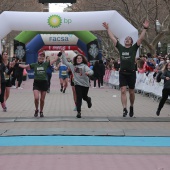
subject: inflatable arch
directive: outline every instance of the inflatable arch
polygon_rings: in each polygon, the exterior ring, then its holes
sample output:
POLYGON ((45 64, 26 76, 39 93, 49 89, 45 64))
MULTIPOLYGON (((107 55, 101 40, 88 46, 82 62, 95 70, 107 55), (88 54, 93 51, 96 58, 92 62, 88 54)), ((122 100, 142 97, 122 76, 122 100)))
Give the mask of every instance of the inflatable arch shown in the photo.
POLYGON ((16 40, 25 44, 32 40, 37 34, 72 34, 79 38, 80 40, 86 44, 88 44, 88 43, 97 39, 98 38, 91 33, 92 32, 86 31, 63 31, 65 32, 61 31, 52 31, 54 32, 50 31, 48 32, 46 31, 24 31, 22 32, 18 35, 15 37, 15 41, 16 40))
MULTIPOLYGON (((101 59, 102 56, 101 51, 102 50, 99 50, 97 37, 92 34, 91 32, 87 31, 75 31, 69 32, 71 31, 63 32, 44 32, 24 31, 25 32, 21 32, 17 37, 16 35, 15 40, 21 43, 25 44, 28 42, 38 34, 44 35, 43 37, 43 41, 47 41, 43 44, 48 45, 54 45, 55 42, 56 44, 57 45, 76 45, 82 49, 86 56, 88 60, 92 60, 101 59), (91 44, 94 44, 94 48, 95 46, 96 48, 97 53, 92 54, 89 52, 91 49, 91 44), (76 44, 67 44, 67 40, 71 39, 71 35, 74 39, 75 42, 76 40, 76 44), (66 34, 70 36, 65 36, 65 39, 64 36, 66 34), (58 36, 54 34, 59 34, 59 36, 58 36), (46 37, 47 38, 44 38, 45 35, 46 37), (78 37, 77 39, 74 37, 78 37), (62 43, 64 44, 59 44, 62 43), (78 39, 79 37, 79 41, 78 39), (46 42, 48 41, 48 43, 46 42), (51 37, 48 37, 49 36, 51 37)), ((35 42, 31 42, 34 43, 31 48, 35 48, 34 47, 35 42)), ((36 45, 39 41, 37 39, 36 45)), ((36 53, 37 55, 37 50, 36 53)), ((37 58, 36 55, 35 57, 37 58)), ((41 40, 40 41, 41 43, 41 40)))
MULTIPOLYGON (((57 32, 74 31, 79 31, 88 30, 90 31, 105 30, 103 26, 102 25, 103 22, 108 22, 110 26, 111 31, 115 34, 115 36, 119 38, 120 42, 124 42, 124 38, 127 36, 131 36, 132 37, 134 41, 136 41, 138 37, 138 32, 136 28, 134 27, 124 18, 116 11, 112 10, 114 11, 104 11, 82 12, 66 12, 60 13, 38 12, 22 12, 6 11, 0 14, 0 40, 1 40, 10 32, 13 30, 20 31, 28 30, 29 31, 49 31, 54 32, 59 31, 57 32)), ((1 41, 0 42, 0 53, 1 51, 1 41)))
MULTIPOLYGON (((85 44, 78 39, 75 35, 69 34, 37 34, 28 44, 27 42, 26 49, 26 63, 28 64, 32 63, 37 62, 38 51, 45 45, 77 45, 83 52, 87 53, 87 49, 86 44, 85 44)), ((34 74, 32 70, 29 70, 28 73, 29 78, 33 78, 34 74)))

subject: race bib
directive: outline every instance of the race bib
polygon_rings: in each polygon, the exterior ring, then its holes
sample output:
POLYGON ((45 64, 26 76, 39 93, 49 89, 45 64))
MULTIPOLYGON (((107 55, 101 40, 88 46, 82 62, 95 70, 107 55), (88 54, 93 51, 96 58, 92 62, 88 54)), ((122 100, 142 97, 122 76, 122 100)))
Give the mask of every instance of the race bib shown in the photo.
POLYGON ((64 76, 67 75, 67 71, 62 71, 61 74, 62 75, 64 76))
POLYGON ((10 76, 11 75, 7 75, 5 72, 4 75, 5 80, 9 80, 10 76))

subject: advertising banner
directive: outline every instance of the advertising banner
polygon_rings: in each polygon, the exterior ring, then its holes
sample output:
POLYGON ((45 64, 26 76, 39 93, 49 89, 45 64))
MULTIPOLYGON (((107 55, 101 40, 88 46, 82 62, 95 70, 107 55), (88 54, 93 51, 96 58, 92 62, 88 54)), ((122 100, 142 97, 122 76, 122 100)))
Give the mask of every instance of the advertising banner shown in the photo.
POLYGON ((66 50, 64 51, 71 50, 76 51, 81 54, 84 55, 84 52, 77 46, 43 46, 39 51, 39 52, 46 51, 59 51, 66 50))
POLYGON ((4 38, 9 32, 13 30, 16 31, 56 31, 82 31, 86 30, 91 31, 96 31, 105 30, 105 29, 102 25, 103 21, 109 23, 109 26, 111 30, 118 39, 123 43, 126 36, 130 36, 133 38, 134 42, 138 39, 138 30, 116 11, 115 10, 111 10, 109 11, 101 11, 79 12, 65 12, 61 13, 39 12, 27 12, 9 11, 5 11, 0 14, 0 25, 1 23, 0 32, 0 39, 4 38))
POLYGON ((62 44, 68 45, 66 44, 71 45, 77 45, 78 39, 75 35, 71 34, 41 34, 41 36, 45 45, 64 45, 62 44))

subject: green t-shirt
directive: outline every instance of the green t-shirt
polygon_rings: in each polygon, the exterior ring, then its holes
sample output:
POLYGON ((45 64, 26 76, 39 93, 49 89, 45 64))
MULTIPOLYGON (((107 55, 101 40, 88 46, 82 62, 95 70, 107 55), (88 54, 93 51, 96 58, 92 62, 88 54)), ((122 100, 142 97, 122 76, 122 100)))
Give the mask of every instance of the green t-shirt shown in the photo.
POLYGON ((129 48, 127 48, 120 44, 118 40, 116 46, 119 52, 120 56, 120 70, 135 70, 135 60, 137 51, 139 47, 136 42, 133 46, 132 46, 129 48))
POLYGON ((44 63, 39 64, 41 63, 34 63, 30 64, 30 68, 33 69, 34 69, 34 79, 37 80, 47 80, 47 73, 46 73, 48 66, 49 68, 50 62, 42 62, 44 63))

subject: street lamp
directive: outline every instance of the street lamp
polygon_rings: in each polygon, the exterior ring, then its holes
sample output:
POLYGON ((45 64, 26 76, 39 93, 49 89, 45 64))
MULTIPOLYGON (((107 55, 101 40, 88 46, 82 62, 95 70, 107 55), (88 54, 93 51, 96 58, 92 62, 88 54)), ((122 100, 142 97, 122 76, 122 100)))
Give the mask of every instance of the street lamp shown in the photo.
POLYGON ((156 24, 155 22, 156 26, 156 31, 158 34, 161 30, 161 25, 159 21, 160 20, 156 20, 156 24))
POLYGON ((5 51, 5 48, 6 42, 3 38, 1 42, 2 44, 2 51, 5 51))
POLYGON ((2 45, 5 45, 6 43, 6 42, 3 38, 1 42, 2 42, 2 45))
MULTIPOLYGON (((160 33, 161 29, 161 25, 158 19, 157 19, 155 23, 156 36, 157 35, 160 33)), ((160 42, 158 43, 156 49, 157 47, 157 55, 159 55, 161 46, 161 43, 160 42)))
POLYGON ((158 43, 158 47, 161 48, 161 44, 162 45, 160 41, 158 43))
POLYGON ((158 51, 157 52, 159 56, 161 49, 161 45, 162 45, 160 41, 158 43, 158 51))

